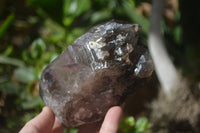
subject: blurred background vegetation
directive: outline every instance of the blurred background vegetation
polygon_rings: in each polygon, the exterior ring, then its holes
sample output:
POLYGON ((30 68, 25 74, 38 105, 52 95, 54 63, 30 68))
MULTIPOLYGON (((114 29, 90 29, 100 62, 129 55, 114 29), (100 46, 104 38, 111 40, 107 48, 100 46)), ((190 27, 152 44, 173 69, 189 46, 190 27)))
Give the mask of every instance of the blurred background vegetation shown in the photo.
MULTIPOLYGON (((133 23, 138 23, 142 25, 143 29, 139 43, 147 45, 147 39, 151 6, 151 0, 14 0, 0 0, 0 132, 4 133, 11 132, 16 132, 29 120, 39 113, 44 105, 39 95, 39 82, 41 73, 44 67, 62 52, 67 46, 93 26, 111 19, 115 19, 127 21, 133 23)), ((199 26, 199 9, 196 4, 182 0, 170 0, 167 4, 166 9, 162 23, 162 27, 165 39, 166 46, 173 61, 186 78, 192 83, 198 83, 200 76, 200 62, 199 58, 200 54, 200 39, 198 38, 199 26)), ((143 117, 139 118, 135 123, 134 117, 128 117, 122 121, 120 128, 124 133, 137 133, 147 129, 150 125, 147 119, 143 117)), ((71 133, 77 131, 71 129, 71 133)))

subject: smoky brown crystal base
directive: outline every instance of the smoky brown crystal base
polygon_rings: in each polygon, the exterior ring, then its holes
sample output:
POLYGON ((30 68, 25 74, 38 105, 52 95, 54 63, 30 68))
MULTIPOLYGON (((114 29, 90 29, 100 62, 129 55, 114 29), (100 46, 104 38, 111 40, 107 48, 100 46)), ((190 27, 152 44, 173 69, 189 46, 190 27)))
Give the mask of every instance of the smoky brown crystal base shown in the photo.
POLYGON ((42 74, 40 85, 40 94, 46 105, 50 107, 60 121, 67 127, 76 127, 81 125, 99 121, 103 119, 108 109, 113 106, 122 104, 126 98, 137 86, 143 82, 143 79, 150 77, 153 71, 153 64, 149 54, 145 48, 136 45, 141 30, 141 26, 137 24, 128 24, 112 20, 108 22, 94 27, 80 37, 52 62, 45 69, 42 74))

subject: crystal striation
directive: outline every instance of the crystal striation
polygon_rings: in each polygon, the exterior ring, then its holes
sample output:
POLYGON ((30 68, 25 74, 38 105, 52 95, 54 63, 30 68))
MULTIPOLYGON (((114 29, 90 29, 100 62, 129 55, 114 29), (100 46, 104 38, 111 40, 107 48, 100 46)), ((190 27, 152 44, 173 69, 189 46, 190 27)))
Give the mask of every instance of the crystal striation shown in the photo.
POLYGON ((112 20, 111 21, 94 27, 80 37, 52 62, 45 69, 42 74, 40 85, 40 94, 46 105, 50 107, 60 121, 67 127, 76 127, 81 125, 99 121, 103 119, 108 109, 112 106, 119 105, 123 103, 129 93, 138 88, 138 84, 142 84, 144 79, 150 77, 154 69, 152 61, 149 54, 145 48, 136 45, 141 30, 141 26, 137 24, 130 24, 112 20))

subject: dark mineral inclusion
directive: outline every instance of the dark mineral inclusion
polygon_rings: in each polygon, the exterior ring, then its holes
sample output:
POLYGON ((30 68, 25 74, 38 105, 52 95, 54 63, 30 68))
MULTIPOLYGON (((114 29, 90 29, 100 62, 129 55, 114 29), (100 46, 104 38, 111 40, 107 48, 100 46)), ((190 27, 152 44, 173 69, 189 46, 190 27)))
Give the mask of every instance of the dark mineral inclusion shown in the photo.
POLYGON ((149 54, 145 49, 136 45, 141 29, 141 26, 137 24, 129 24, 111 20, 111 21, 94 27, 80 37, 52 62, 47 66, 42 75, 40 85, 40 93, 42 98, 46 105, 50 107, 60 121, 67 127, 76 127, 81 125, 99 121, 103 119, 108 109, 112 106, 122 104, 129 93, 130 94, 139 84, 143 83, 143 79, 150 77, 153 70, 153 64, 149 54))

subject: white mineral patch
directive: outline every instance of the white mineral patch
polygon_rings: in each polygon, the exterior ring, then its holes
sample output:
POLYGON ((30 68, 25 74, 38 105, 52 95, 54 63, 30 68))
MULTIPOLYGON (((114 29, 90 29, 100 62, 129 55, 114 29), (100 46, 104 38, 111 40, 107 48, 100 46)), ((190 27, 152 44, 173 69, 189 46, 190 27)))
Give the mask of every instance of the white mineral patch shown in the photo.
POLYGON ((90 48, 95 50, 101 48, 107 44, 103 43, 100 43, 99 40, 100 42, 99 38, 96 42, 92 41, 89 42, 89 44, 90 48))
POLYGON ((117 36, 117 41, 120 41, 125 40, 128 34, 127 34, 124 36, 120 34, 117 36))
POLYGON ((96 54, 98 58, 98 59, 103 60, 104 58, 109 56, 109 52, 107 51, 100 51, 96 53, 96 54))
POLYGON ((94 70, 102 69, 107 68, 108 68, 108 64, 105 60, 105 62, 101 62, 93 64, 94 70))
POLYGON ((140 27, 139 25, 135 25, 135 32, 141 31, 140 30, 139 26, 140 27))
POLYGON ((120 46, 119 48, 115 49, 115 53, 120 56, 124 55, 123 54, 123 52, 120 46))
POLYGON ((138 75, 142 69, 142 65, 146 60, 144 55, 142 55, 139 60, 139 61, 136 65, 136 67, 134 71, 136 76, 137 75, 138 75))
POLYGON ((97 28, 96 28, 95 32, 100 32, 101 31, 99 27, 97 28))
POLYGON ((89 47, 95 51, 96 55, 99 60, 103 60, 104 58, 109 56, 110 55, 108 51, 104 51, 100 49, 106 45, 105 43, 101 43, 101 38, 99 38, 96 42, 94 41, 90 41, 89 43, 89 47))
POLYGON ((127 48, 129 51, 130 54, 133 50, 133 48, 132 44, 127 44, 127 48))

